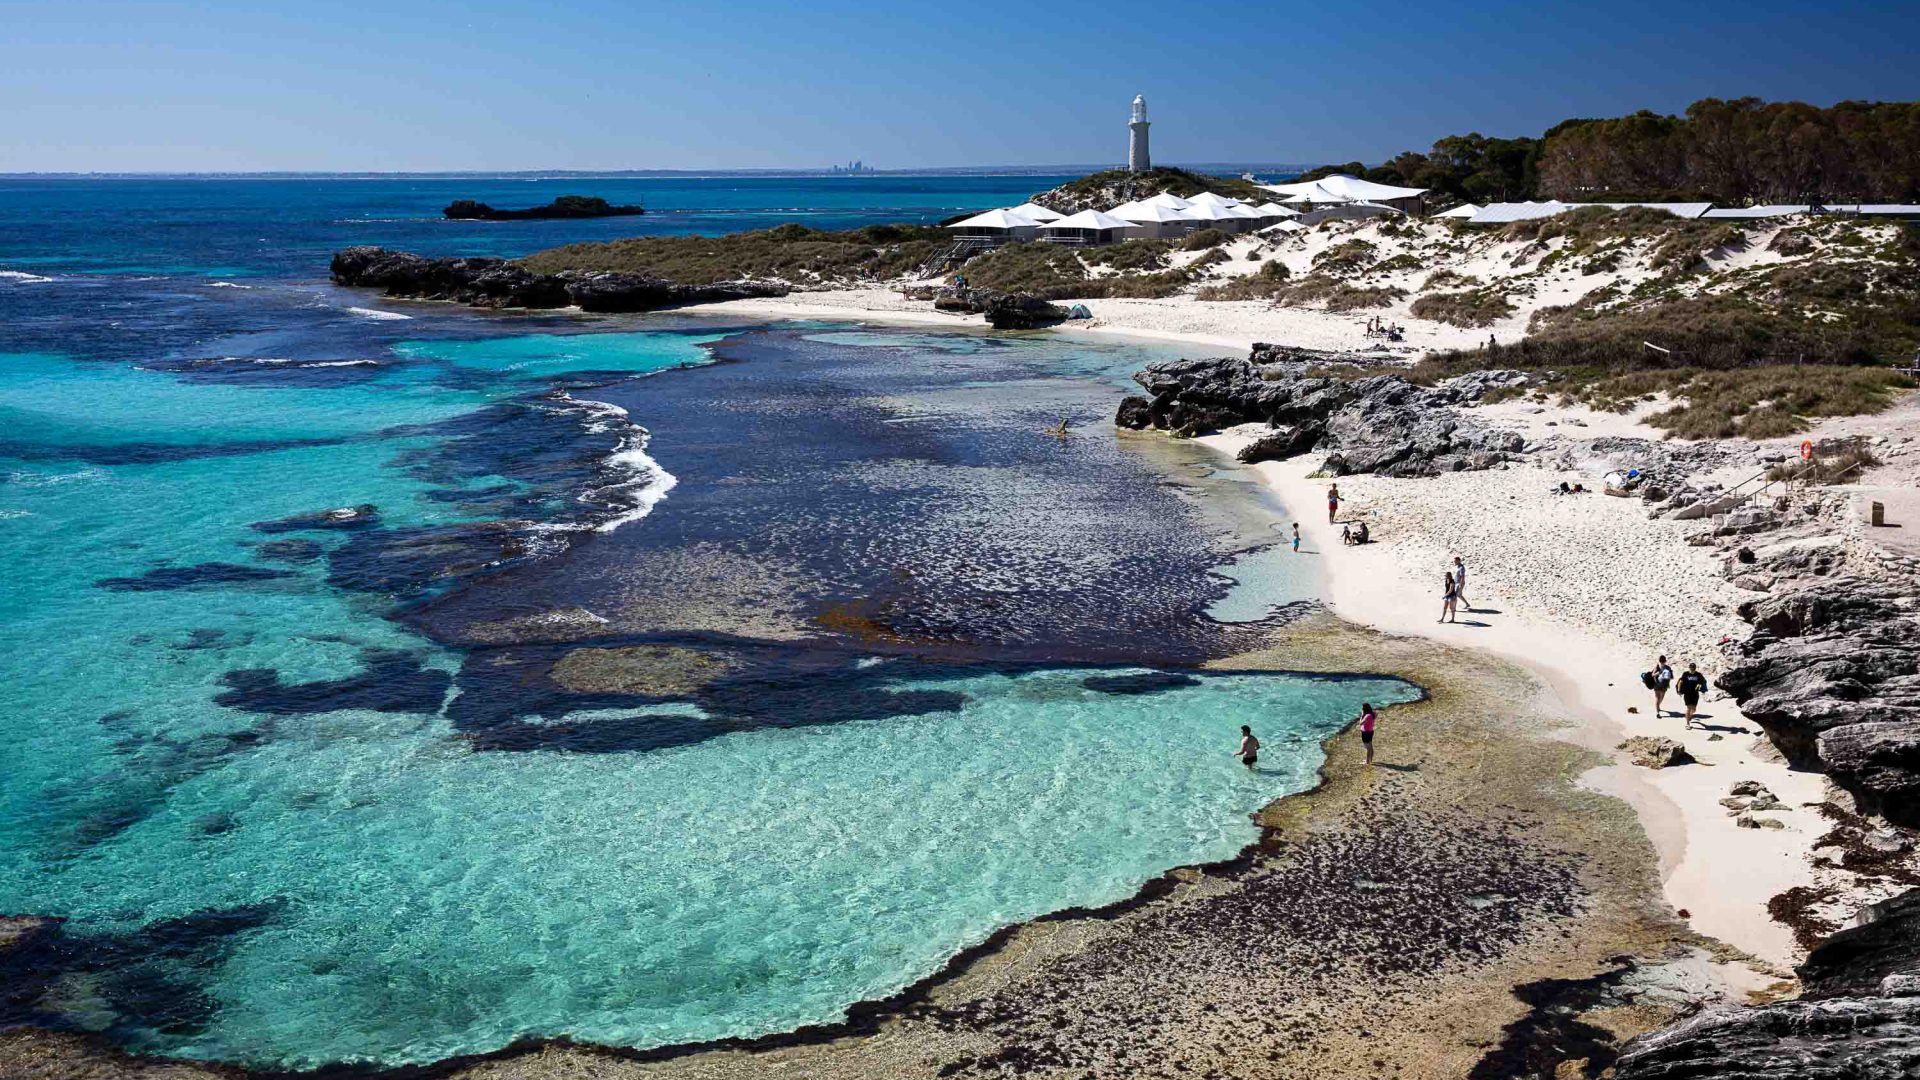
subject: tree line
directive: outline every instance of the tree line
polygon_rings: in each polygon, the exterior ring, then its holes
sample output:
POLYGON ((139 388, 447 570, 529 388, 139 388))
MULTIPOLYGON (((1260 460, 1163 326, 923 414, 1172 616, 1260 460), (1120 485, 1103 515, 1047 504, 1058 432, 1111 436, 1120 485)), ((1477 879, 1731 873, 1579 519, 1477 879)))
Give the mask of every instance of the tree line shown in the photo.
POLYGON ((1843 102, 1825 109, 1799 102, 1767 102, 1751 98, 1698 100, 1679 117, 1643 111, 1619 118, 1565 120, 1538 137, 1496 138, 1476 133, 1443 137, 1426 153, 1408 151, 1372 168, 1358 161, 1311 170, 1303 180, 1343 172, 1381 183, 1428 188, 1455 201, 1490 202, 1549 198, 1573 201, 1701 200, 1727 205, 1762 203, 1920 202, 1920 102, 1843 102))

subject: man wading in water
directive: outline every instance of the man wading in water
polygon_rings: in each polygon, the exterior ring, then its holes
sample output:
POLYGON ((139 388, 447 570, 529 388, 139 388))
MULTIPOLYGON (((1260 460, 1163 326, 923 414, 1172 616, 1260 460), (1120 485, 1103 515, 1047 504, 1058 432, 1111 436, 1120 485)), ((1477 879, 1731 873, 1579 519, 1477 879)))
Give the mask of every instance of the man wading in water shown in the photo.
POLYGON ((1235 754, 1239 757, 1247 769, 1251 770, 1257 765, 1257 756, 1260 744, 1258 739, 1252 734, 1250 726, 1241 725, 1242 738, 1239 747, 1235 754))

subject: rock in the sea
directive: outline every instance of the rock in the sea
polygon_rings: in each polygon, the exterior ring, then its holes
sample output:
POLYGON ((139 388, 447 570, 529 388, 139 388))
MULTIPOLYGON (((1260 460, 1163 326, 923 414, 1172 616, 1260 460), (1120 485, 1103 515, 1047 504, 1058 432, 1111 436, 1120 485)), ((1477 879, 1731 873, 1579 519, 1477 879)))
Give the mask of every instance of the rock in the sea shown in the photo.
POLYGON ((746 298, 784 296, 790 291, 785 284, 741 281, 709 284, 682 284, 643 275, 614 272, 566 272, 559 274, 537 274, 499 258, 430 258, 363 245, 335 253, 330 266, 332 280, 339 285, 382 289, 387 296, 459 302, 481 307, 552 308, 574 306, 593 312, 636 312, 676 306, 746 298))
POLYGON ((1130 395, 1122 399, 1115 418, 1115 426, 1135 430, 1142 430, 1154 426, 1152 411, 1152 402, 1147 398, 1137 395, 1130 395))
POLYGON ((682 697, 696 692, 736 670, 736 662, 725 656, 679 646, 659 645, 578 648, 566 653, 551 667, 550 678, 558 686, 574 693, 612 693, 659 697, 682 697))
POLYGON ((371 504, 362 504, 357 506, 336 508, 295 515, 275 520, 255 522, 249 526, 254 530, 267 533, 277 533, 299 531, 347 530, 369 527, 380 522, 377 508, 371 504))
POLYGON ((1920 626, 1902 603, 1904 590, 1884 581, 1845 576, 1823 578, 1793 591, 1772 593, 1741 605, 1740 614, 1756 628, 1716 684, 1733 695, 1745 715, 1757 722, 1789 761, 1800 767, 1822 768, 1866 809, 1903 824, 1920 823, 1920 626))
POLYGON ((1652 736, 1634 736, 1620 743, 1616 748, 1627 752, 1636 765, 1657 769, 1691 763, 1695 760, 1682 744, 1669 738, 1652 736))
POLYGON ((513 210, 496 209, 487 204, 470 199, 456 200, 444 209, 444 217, 455 220, 504 220, 581 219, 620 216, 636 216, 645 214, 644 207, 637 205, 614 205, 599 197, 572 195, 562 195, 543 206, 513 210))
POLYGON ((982 312, 991 327, 1002 330, 1027 330, 1058 324, 1067 318, 1067 310, 1037 297, 1025 294, 1007 294, 995 297, 985 304, 982 312))
POLYGON ((1616 1060, 1613 1075, 1618 1080, 1664 1080, 1668 1078, 1716 1078, 1720 1080, 1889 1080, 1920 1075, 1920 997, 1913 993, 1920 970, 1920 889, 1867 909, 1860 924, 1838 931, 1813 949, 1798 970, 1804 991, 1802 999, 1754 1007, 1717 1008, 1630 1041, 1616 1060))

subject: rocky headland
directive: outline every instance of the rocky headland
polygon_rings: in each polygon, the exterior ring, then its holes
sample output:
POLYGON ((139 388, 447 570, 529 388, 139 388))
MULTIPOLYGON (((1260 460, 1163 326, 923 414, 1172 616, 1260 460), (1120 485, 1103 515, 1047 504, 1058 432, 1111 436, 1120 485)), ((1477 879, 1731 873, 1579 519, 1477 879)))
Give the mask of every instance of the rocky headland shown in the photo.
POLYGON ((742 281, 687 285, 656 277, 613 271, 570 271, 554 274, 535 273, 504 258, 432 258, 370 246, 342 249, 331 258, 330 273, 333 283, 344 286, 381 289, 385 296, 409 299, 451 301, 486 308, 576 308, 589 312, 611 313, 638 312, 721 301, 786 296, 789 290, 785 284, 742 281))
POLYGON ((499 209, 475 200, 456 200, 443 210, 445 218, 453 220, 483 220, 494 221, 560 219, 584 219, 623 216, 638 216, 647 213, 642 205, 611 205, 604 198, 563 194, 544 206, 521 209, 499 209))

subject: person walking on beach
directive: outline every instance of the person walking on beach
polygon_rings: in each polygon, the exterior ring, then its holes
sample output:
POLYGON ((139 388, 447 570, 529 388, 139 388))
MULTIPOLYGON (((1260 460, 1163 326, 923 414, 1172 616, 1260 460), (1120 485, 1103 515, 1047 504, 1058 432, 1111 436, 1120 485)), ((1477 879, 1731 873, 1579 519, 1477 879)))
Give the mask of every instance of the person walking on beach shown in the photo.
POLYGON ((1359 724, 1360 736, 1365 752, 1365 764, 1370 768, 1374 763, 1374 751, 1373 742, 1377 716, 1371 703, 1362 703, 1359 724))
POLYGON ((1341 500, 1337 484, 1329 486, 1328 496, 1329 524, 1335 522, 1339 506, 1341 500))
POLYGON ((1686 671, 1679 676, 1677 687, 1685 707, 1685 727, 1691 729, 1694 724, 1695 714, 1699 700, 1707 686, 1707 679, 1698 671, 1696 663, 1689 662, 1686 671))
POLYGON ((1250 726, 1241 725, 1242 738, 1238 748, 1235 752, 1247 769, 1251 770, 1257 765, 1257 757, 1260 744, 1258 740, 1251 731, 1250 726))
POLYGON ((1438 622, 1457 622, 1457 610, 1458 592, 1452 572, 1443 575, 1443 608, 1442 615, 1438 622))
POLYGON ((1296 553, 1300 552, 1301 540, 1301 535, 1299 526, 1296 521, 1292 526, 1292 550, 1296 553))
POLYGON ((1463 559, 1456 555, 1453 560, 1453 568, 1451 572, 1454 579, 1455 590, 1459 603, 1463 605, 1471 612, 1472 608, 1471 602, 1465 596, 1465 581, 1467 574, 1463 559))
POLYGON ((1664 697, 1674 678, 1673 671, 1662 654, 1657 659, 1653 668, 1642 675, 1643 684, 1654 693, 1655 704, 1654 717, 1664 716, 1663 707, 1664 697))

